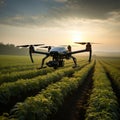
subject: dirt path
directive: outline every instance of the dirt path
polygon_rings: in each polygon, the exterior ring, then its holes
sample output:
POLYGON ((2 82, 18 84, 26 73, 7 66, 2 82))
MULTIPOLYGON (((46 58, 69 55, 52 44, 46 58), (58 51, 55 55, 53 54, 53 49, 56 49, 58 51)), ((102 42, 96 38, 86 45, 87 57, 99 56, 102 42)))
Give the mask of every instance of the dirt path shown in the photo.
POLYGON ((62 106, 57 113, 52 120, 84 120, 85 118, 86 109, 88 105, 89 104, 87 104, 91 93, 93 81, 92 80, 93 70, 92 70, 85 81, 84 82, 82 86, 79 86, 79 87, 72 95, 67 97, 64 102, 63 104, 63 108, 62 106))

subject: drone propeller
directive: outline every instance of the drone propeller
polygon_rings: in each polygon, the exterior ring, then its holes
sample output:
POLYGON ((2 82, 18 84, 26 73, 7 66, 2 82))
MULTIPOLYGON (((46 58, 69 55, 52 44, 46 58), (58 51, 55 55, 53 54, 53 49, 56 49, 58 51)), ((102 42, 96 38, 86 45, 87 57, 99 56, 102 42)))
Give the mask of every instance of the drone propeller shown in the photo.
POLYGON ((32 46, 40 46, 45 44, 35 44, 32 46))
POLYGON ((18 45, 20 46, 16 46, 19 47, 28 47, 30 45, 18 45))
POLYGON ((88 43, 93 44, 100 44, 100 43, 88 42, 75 42, 76 44, 80 44, 84 45, 88 43))
POLYGON ((87 43, 85 42, 74 42, 77 44, 85 45, 87 43))
POLYGON ((52 47, 54 46, 43 46, 39 48, 47 48, 49 53, 50 50, 51 48, 52 47))
POLYGON ((48 48, 52 46, 41 46, 43 47, 39 47, 42 48, 48 48))
POLYGON ((40 46, 45 44, 34 44, 32 45, 20 45, 16 47, 29 47, 29 52, 30 58, 33 64, 33 62, 34 62, 32 57, 32 53, 34 53, 35 49, 34 51, 34 46, 40 46))
MULTIPOLYGON (((19 47, 29 47, 32 45, 18 45, 20 46, 16 46, 19 47)), ((32 46, 40 46, 45 44, 33 44, 32 46)))

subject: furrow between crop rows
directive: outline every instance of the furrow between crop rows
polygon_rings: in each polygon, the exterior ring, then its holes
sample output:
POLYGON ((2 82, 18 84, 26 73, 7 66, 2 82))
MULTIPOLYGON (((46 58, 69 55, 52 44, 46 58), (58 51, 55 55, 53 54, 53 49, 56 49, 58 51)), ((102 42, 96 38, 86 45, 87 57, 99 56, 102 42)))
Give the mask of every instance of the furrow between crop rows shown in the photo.
MULTIPOLYGON (((52 119, 53 120, 84 120, 85 118, 86 109, 88 104, 87 103, 89 99, 91 93, 93 81, 92 78, 94 70, 94 65, 93 67, 89 72, 89 73, 86 78, 83 82, 83 83, 78 86, 78 89, 73 92, 71 93, 73 94, 71 94, 65 98, 65 99, 62 106, 52 119)), ((77 74, 75 72, 75 75, 74 75, 74 73, 72 77, 74 78, 74 76, 77 77, 79 77, 79 70, 77 74)))

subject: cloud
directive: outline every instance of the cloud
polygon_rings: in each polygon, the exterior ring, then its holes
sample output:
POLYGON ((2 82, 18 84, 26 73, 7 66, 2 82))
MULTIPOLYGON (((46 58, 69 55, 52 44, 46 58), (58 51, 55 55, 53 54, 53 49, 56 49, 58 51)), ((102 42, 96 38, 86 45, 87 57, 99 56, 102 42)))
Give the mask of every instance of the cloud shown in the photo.
POLYGON ((66 0, 55 0, 53 1, 59 2, 63 2, 63 3, 68 1, 66 0))
POLYGON ((118 12, 110 12, 109 15, 110 17, 109 18, 111 21, 120 23, 120 11, 118 12))
POLYGON ((5 0, 0 0, 0 7, 3 7, 5 4, 5 0))
POLYGON ((108 14, 109 12, 120 11, 120 0, 68 0, 66 4, 64 4, 66 5, 62 7, 55 10, 53 10, 57 13, 56 14, 62 13, 61 16, 64 17, 68 16, 69 18, 69 16, 82 18, 86 18, 97 19, 95 18, 102 19, 106 19, 108 18, 108 14))
MULTIPOLYGON (((6 6, 2 8, 1 7, 0 16, 0 24, 4 24, 20 26, 53 26, 58 25, 56 26, 60 26, 64 25, 62 23, 63 20, 64 23, 70 19, 72 20, 77 19, 83 20, 87 19, 92 20, 110 20, 113 22, 119 23, 120 19, 120 0, 50 0, 52 1, 46 0, 35 0, 37 1, 31 0, 25 0, 27 1, 21 0, 22 1, 16 0, 10 0, 12 1, 6 0, 6 6), (63 25, 60 25, 60 21, 61 23, 63 25)), ((0 0, 2 4, 2 2, 5 0, 0 0)))

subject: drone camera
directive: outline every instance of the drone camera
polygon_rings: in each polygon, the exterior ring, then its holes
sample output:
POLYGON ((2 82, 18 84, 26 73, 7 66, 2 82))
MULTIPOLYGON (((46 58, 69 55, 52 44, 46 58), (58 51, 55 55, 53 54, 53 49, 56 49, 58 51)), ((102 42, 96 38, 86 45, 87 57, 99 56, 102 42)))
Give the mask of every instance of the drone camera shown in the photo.
POLYGON ((58 67, 59 65, 60 64, 56 61, 50 61, 46 63, 49 67, 58 67))

